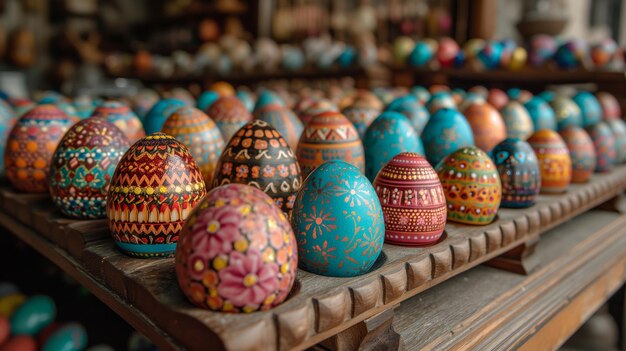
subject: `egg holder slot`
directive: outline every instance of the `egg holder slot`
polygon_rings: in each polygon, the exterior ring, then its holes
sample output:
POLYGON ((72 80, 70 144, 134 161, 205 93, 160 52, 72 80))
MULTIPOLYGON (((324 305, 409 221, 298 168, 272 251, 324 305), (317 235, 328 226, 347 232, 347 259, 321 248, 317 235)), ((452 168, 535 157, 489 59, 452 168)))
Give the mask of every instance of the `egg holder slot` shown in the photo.
POLYGON ((39 195, 19 194, 6 185, 0 187, 0 204, 3 212, 53 243, 84 270, 89 277, 105 286, 130 308, 137 309, 155 326, 166 333, 180 345, 190 350, 206 349, 209 344, 215 349, 249 350, 304 349, 320 343, 331 349, 348 349, 381 347, 395 349, 401 341, 391 328, 393 310, 400 302, 479 264, 487 262, 521 246, 534 243, 543 232, 618 195, 626 189, 626 166, 620 166, 610 173, 594 175, 589 184, 572 184, 566 193, 558 195, 540 195, 536 206, 524 209, 501 209, 495 222, 485 226, 473 226, 451 223, 446 224, 446 238, 430 247, 407 247, 384 244, 385 260, 373 270, 361 276, 350 278, 326 277, 299 270, 297 278, 298 289, 282 304, 271 310, 249 314, 229 314, 207 311, 192 306, 181 293, 176 280, 173 259, 137 259, 126 256, 117 249, 106 227, 106 220, 68 220, 56 210, 47 194, 39 195))

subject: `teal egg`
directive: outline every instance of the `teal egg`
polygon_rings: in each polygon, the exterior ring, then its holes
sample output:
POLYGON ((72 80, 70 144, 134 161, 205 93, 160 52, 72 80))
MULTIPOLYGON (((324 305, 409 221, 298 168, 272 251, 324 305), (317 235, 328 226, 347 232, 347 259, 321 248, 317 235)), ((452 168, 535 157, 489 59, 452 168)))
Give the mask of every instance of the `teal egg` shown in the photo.
POLYGON ((475 145, 472 130, 465 117, 457 111, 449 108, 444 108, 432 115, 422 134, 422 141, 424 146, 427 159, 431 165, 436 165, 449 154, 463 147, 475 145))
POLYGON ((177 99, 167 98, 161 100, 155 104, 145 116, 142 121, 146 135, 149 135, 156 132, 160 132, 162 127, 164 123, 171 114, 179 108, 185 106, 184 102, 177 99))
POLYGON ((77 323, 69 323, 54 332, 47 340, 43 346, 42 351, 82 351, 87 345, 87 334, 85 328, 81 325, 77 323))
POLYGON ((366 167, 365 174, 370 181, 373 181, 381 168, 395 156, 402 152, 412 152, 424 156, 424 149, 420 138, 408 119, 400 113, 392 111, 384 112, 368 127, 363 140, 366 167))
POLYGON ((530 116, 533 123, 534 130, 537 131, 541 129, 550 129, 556 131, 557 129, 557 123, 556 119, 555 112, 546 101, 541 98, 537 96, 535 96, 523 104, 527 110, 530 116))
POLYGON ((59 108, 68 116, 74 119, 80 119, 79 114, 76 108, 72 103, 68 102, 59 102, 55 105, 59 108))
POLYGON ((423 105, 425 105, 430 99, 431 95, 429 91, 425 87, 419 86, 413 86, 415 87, 411 88, 410 94, 411 94, 416 97, 419 103, 423 105))
POLYGON ((434 93, 431 97, 427 104, 427 107, 430 113, 433 114, 439 110, 444 108, 451 109, 456 109, 456 105, 450 93, 443 91, 439 91, 441 92, 434 93))
POLYGON ((408 118, 418 135, 421 134, 430 117, 430 114, 426 108, 418 102, 416 98, 412 95, 408 95, 402 98, 398 98, 391 102, 385 110, 390 111, 399 112, 408 118))
POLYGON ((275 93, 269 90, 263 90, 259 95, 253 110, 253 114, 257 114, 260 110, 269 105, 278 105, 285 106, 285 104, 281 98, 275 93))
POLYGON ((582 122, 582 126, 585 127, 598 123, 602 120, 602 109, 600 104, 598 100, 594 95, 590 93, 585 91, 580 91, 571 99, 576 103, 579 108, 581 112, 582 122))
POLYGON ((357 167, 340 160, 325 162, 308 176, 296 198, 291 220, 298 244, 298 259, 300 268, 313 273, 329 276, 344 277, 357 276, 366 273, 372 268, 382 251, 385 229, 382 209, 374 188, 357 167))
POLYGON ((434 52, 432 48, 427 42, 423 41, 418 41, 415 45, 413 49, 407 58, 407 63, 411 66, 421 68, 427 65, 432 59, 434 55, 434 52))
POLYGON ((253 111, 255 105, 255 101, 253 95, 249 92, 245 90, 238 90, 236 93, 236 97, 241 101, 249 112, 253 111))
POLYGON ((549 103, 553 101, 556 95, 554 92, 550 91, 544 91, 540 93, 537 95, 549 103))
POLYGON ((564 129, 570 126, 582 127, 583 121, 580 108, 578 106, 573 100, 565 96, 556 96, 553 101, 549 103, 553 110, 557 121, 557 128, 559 131, 564 129))
POLYGON ((352 66, 356 61, 357 55, 356 51, 353 47, 349 46, 347 46, 339 56, 337 59, 337 61, 340 67, 345 68, 352 66))
POLYGON ((56 315, 56 309, 54 301, 50 297, 43 295, 34 295, 17 308, 11 317, 11 330, 13 335, 29 335, 33 336, 37 334, 48 325, 53 322, 56 315))
POLYGON ((217 92, 213 91, 204 91, 198 98, 196 104, 198 109, 205 111, 209 108, 211 104, 217 100, 220 96, 217 92))

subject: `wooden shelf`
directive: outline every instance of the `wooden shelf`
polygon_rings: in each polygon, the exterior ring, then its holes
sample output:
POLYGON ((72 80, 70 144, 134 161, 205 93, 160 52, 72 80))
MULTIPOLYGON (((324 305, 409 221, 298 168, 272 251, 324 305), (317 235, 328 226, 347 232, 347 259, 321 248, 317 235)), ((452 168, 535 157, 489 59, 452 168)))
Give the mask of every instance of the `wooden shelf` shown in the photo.
POLYGON ((160 28, 166 26, 173 26, 185 22, 199 20, 209 17, 226 16, 240 16, 245 14, 248 10, 248 6, 242 3, 238 3, 241 5, 233 8, 223 8, 213 4, 195 4, 177 14, 171 15, 152 16, 149 20, 135 25, 138 30, 153 29, 156 27, 160 28))
POLYGON ((548 350, 556 349, 584 323, 626 280, 626 216, 613 212, 595 210, 584 214, 544 234, 535 254, 543 262, 542 267, 531 276, 524 276, 483 266, 467 272, 402 303, 395 311, 394 330, 400 334, 408 350, 493 350, 497 349, 548 350))
POLYGON ((172 259, 150 260, 134 259, 120 253, 111 239, 104 220, 80 221, 66 219, 55 209, 47 195, 19 194, 6 185, 0 188, 1 224, 76 278, 133 325, 153 337, 159 346, 167 350, 178 346, 193 350, 204 349, 208 344, 214 349, 304 349, 323 342, 327 345, 342 345, 360 328, 373 318, 388 314, 400 303, 475 266, 488 261, 528 242, 535 242, 540 234, 620 194, 626 187, 626 166, 620 166, 610 173, 594 175, 590 183, 571 186, 566 194, 540 196, 536 205, 530 208, 518 210, 501 209, 495 223, 485 226, 470 226, 448 223, 444 240, 431 247, 417 248, 384 245, 383 254, 372 272, 353 278, 336 278, 320 276, 303 271, 298 272, 296 289, 288 300, 273 310, 246 315, 224 314, 201 310, 188 303, 177 286, 172 259))

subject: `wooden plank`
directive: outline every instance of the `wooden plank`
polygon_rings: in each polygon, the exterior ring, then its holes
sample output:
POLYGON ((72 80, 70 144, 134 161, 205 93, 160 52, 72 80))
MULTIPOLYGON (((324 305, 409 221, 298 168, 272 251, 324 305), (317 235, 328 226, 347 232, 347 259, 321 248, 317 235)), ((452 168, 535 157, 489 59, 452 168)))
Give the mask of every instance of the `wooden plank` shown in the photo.
POLYGON ((176 285, 172 261, 140 260, 125 257, 116 249, 114 243, 98 233, 95 240, 85 241, 93 229, 88 225, 71 227, 75 235, 63 237, 71 240, 61 245, 73 251, 72 256, 81 258, 84 271, 94 280, 106 285, 118 296, 150 317, 157 327, 168 332, 182 344, 191 350, 199 348, 192 340, 203 340, 216 344, 215 349, 278 349, 282 344, 294 349, 305 349, 379 314, 401 302, 454 276, 504 253, 547 230, 615 196, 626 188, 626 166, 620 166, 612 173, 595 175, 590 183, 571 186, 566 194, 558 195, 541 195, 534 207, 518 210, 502 209, 494 223, 486 226, 472 226, 450 223, 446 226, 446 238, 434 246, 417 248, 385 245, 380 265, 373 271, 361 276, 347 279, 320 276, 302 271, 297 272, 298 290, 285 302, 272 310, 245 315, 220 314, 195 308, 188 303, 176 285), (356 294, 363 286, 378 289, 376 293, 356 294), (288 345, 283 337, 294 343, 288 345), (295 320, 299 323, 285 323, 295 320))
POLYGON ((83 254, 87 246, 95 242, 102 241, 110 241, 111 236, 107 225, 107 221, 103 219, 103 220, 84 221, 68 224, 65 228, 65 233, 67 237, 67 250, 73 257, 79 261, 83 262, 83 254))

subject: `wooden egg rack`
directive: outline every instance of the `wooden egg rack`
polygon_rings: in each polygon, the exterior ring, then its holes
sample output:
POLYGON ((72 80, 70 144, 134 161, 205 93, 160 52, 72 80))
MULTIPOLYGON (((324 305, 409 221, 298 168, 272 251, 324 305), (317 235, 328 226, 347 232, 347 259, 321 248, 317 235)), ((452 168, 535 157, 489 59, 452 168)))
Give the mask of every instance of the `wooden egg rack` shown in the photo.
POLYGON ((396 307, 403 301, 466 270, 483 263, 521 273, 529 273, 534 266, 532 251, 542 233, 617 196, 626 189, 626 166, 620 166, 610 173, 594 175, 589 184, 572 184, 566 193, 558 195, 540 195, 536 205, 526 209, 501 209, 495 222, 484 227, 447 223, 445 237, 435 245, 427 247, 404 247, 384 244, 383 254, 370 273, 354 278, 325 277, 299 270, 295 287, 289 300, 269 311, 246 314, 226 314, 202 310, 191 305, 179 290, 175 275, 173 259, 137 259, 126 256, 118 250, 110 236, 105 220, 68 220, 56 210, 47 194, 19 194, 5 183, 0 186, 0 223, 23 241, 34 248, 77 280, 137 329, 151 339, 163 350, 188 349, 272 350, 305 349, 320 344, 331 349, 347 350, 382 342, 385 349, 397 348, 399 336, 392 333, 381 338, 390 328, 396 307))

